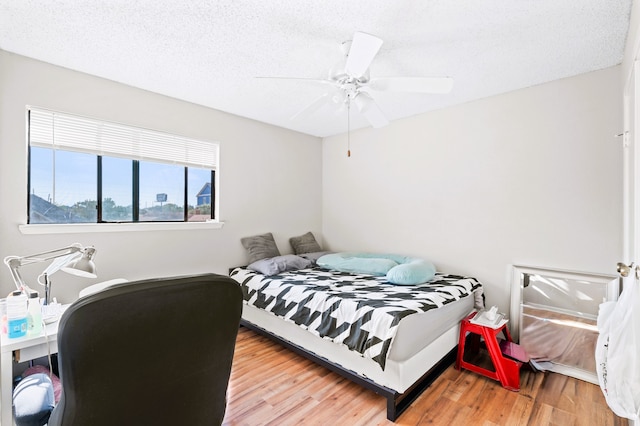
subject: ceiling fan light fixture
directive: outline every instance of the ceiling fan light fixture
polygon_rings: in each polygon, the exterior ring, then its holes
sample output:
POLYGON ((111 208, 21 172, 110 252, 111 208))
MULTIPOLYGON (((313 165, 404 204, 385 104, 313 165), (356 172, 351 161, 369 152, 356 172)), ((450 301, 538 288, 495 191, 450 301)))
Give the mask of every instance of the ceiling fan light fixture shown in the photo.
POLYGON ((371 96, 367 93, 359 92, 354 99, 354 102, 359 111, 370 123, 375 128, 384 127, 390 123, 383 112, 371 96))
POLYGON ((369 95, 363 92, 360 92, 355 96, 354 101, 359 112, 363 114, 367 112, 371 107, 374 101, 369 95))
POLYGON ((331 99, 335 104, 342 104, 346 102, 345 92, 339 91, 334 94, 331 99))

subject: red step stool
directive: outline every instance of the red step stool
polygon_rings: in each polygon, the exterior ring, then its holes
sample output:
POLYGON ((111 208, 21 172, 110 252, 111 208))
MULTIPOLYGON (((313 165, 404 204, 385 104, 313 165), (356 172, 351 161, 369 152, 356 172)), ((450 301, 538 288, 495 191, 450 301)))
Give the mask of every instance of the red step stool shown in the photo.
POLYGON ((530 361, 525 351, 520 346, 513 342, 506 323, 497 328, 475 324, 469 321, 478 313, 474 312, 462 320, 460 328, 460 334, 456 364, 456 369, 466 369, 499 381, 504 388, 513 391, 519 391, 519 374, 522 363, 530 361), (488 351, 496 371, 492 371, 463 360, 467 333, 471 334, 469 343, 476 354, 478 350, 481 336, 484 340, 488 351), (497 337, 502 331, 504 340, 497 337))

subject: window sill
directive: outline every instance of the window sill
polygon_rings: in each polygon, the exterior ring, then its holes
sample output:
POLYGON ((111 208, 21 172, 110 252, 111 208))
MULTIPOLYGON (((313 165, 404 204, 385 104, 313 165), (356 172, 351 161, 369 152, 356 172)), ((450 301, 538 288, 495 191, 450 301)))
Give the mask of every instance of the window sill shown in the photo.
POLYGON ((20 233, 30 235, 43 234, 91 233, 110 232, 129 232, 152 231, 173 231, 202 230, 221 229, 225 222, 212 221, 210 222, 181 222, 169 223, 165 222, 161 223, 157 222, 153 223, 103 223, 99 224, 95 223, 79 224, 35 224, 19 225, 20 233))

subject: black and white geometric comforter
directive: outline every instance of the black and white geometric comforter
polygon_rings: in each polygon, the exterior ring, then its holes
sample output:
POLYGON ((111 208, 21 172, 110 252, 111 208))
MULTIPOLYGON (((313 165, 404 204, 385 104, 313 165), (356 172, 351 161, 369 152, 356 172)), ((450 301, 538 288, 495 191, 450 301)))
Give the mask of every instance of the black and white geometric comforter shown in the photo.
POLYGON ((244 302, 296 324, 318 336, 346 346, 351 350, 375 361, 384 369, 388 351, 401 319, 411 314, 427 312, 470 295, 482 285, 474 278, 437 273, 433 280, 425 284, 405 286, 388 284, 385 277, 330 271, 318 267, 287 272, 268 277, 245 268, 234 268, 229 275, 240 283, 244 294, 244 302))

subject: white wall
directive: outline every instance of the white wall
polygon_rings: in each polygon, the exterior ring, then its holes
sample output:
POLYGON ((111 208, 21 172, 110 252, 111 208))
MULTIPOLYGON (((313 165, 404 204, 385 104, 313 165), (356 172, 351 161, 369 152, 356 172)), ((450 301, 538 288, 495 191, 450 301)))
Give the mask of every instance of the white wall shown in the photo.
POLYGON ((640 251, 640 223, 637 217, 640 210, 640 185, 636 184, 640 171, 640 151, 637 147, 640 143, 640 134, 637 130, 640 124, 638 113, 640 109, 640 98, 637 94, 640 90, 640 62, 638 62, 640 55, 640 6, 636 1, 632 7, 630 19, 630 26, 625 49, 621 78, 624 89, 624 105, 625 109, 624 140, 628 145, 625 151, 624 161, 625 171, 624 177, 625 181, 624 224, 624 252, 622 261, 628 264, 640 261, 639 255, 640 251))
POLYGON ((397 121, 384 128, 355 131, 351 136, 351 158, 346 157, 346 135, 325 138, 323 145, 323 235, 332 250, 362 250, 397 253, 431 259, 439 270, 475 276, 486 284, 487 304, 497 304, 508 313, 510 293, 510 264, 517 264, 613 274, 622 250, 622 147, 615 135, 622 127, 620 70, 619 66, 397 121))
POLYGON ((629 29, 626 41, 622 66, 622 74, 623 82, 627 82, 630 78, 632 73, 632 69, 640 51, 640 4, 637 2, 633 2, 631 8, 629 29))
MULTIPOLYGON (((393 122, 388 128, 359 130, 351 134, 352 158, 346 158, 346 135, 321 140, 0 51, 0 257, 56 248, 76 241, 97 246, 100 280, 122 276, 132 278, 211 271, 221 273, 247 259, 238 239, 243 236, 272 231, 282 252, 290 252, 287 238, 312 230, 330 248, 394 252, 431 259, 442 270, 476 276, 486 284, 488 302, 507 310, 509 297, 509 266, 513 263, 609 273, 620 258, 622 243, 622 148, 613 135, 622 131, 620 66, 393 122), (221 218, 226 224, 221 230, 51 235, 21 235, 17 226, 26 220, 26 150, 24 110, 28 104, 221 142, 221 218), (124 262, 133 258, 135 266, 124 262)), ((54 296, 70 301, 87 282, 60 272, 54 276, 54 296)), ((12 288, 7 268, 0 266, 0 295, 12 288)), ((29 280, 41 270, 33 265, 33 272, 22 269, 29 280)))
MULTIPOLYGON (((247 263, 246 254, 240 243, 240 237, 272 231, 282 253, 291 253, 288 238, 312 230, 321 238, 321 139, 304 135, 152 93, 5 52, 0 51, 0 229, 0 260, 8 255, 24 255, 65 246, 74 242, 96 246, 99 281, 118 277, 137 278, 206 272, 227 273, 229 267, 247 263), (48 235, 23 235, 17 228, 26 221, 26 166, 25 105, 33 105, 158 130, 220 143, 220 214, 225 226, 218 230, 130 232, 48 235)), ((53 295, 64 301, 73 300, 81 288, 91 282, 61 272, 53 276, 53 295)), ((8 269, 0 266, 0 294, 5 294, 13 288, 8 269)), ((30 284, 47 264, 21 268, 30 284)))

